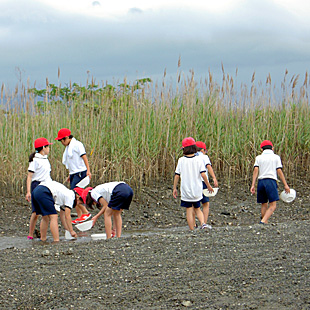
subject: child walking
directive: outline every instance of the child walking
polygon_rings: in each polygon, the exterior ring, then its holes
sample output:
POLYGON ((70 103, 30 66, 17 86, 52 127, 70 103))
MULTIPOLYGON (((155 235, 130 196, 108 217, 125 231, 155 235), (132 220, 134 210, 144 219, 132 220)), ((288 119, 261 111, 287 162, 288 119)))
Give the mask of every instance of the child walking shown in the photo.
POLYGON ((269 219, 274 212, 276 208, 276 203, 279 199, 278 189, 277 182, 277 174, 284 185, 285 192, 289 194, 290 189, 285 179, 282 169, 282 164, 281 159, 279 155, 274 154, 274 150, 272 142, 268 140, 264 140, 260 146, 262 150, 262 154, 257 156, 255 160, 254 167, 252 182, 252 185, 250 190, 252 194, 255 194, 255 186, 256 178, 258 178, 257 193, 257 203, 261 203, 261 219, 260 224, 267 224, 269 219), (269 200, 269 206, 267 205, 269 200))
MULTIPOLYGON (((27 201, 31 202, 31 195, 34 189, 42 182, 47 181, 51 181, 50 173, 51 171, 51 167, 50 163, 48 159, 49 150, 49 145, 54 144, 49 142, 46 138, 42 137, 35 140, 34 144, 35 150, 29 157, 29 162, 27 180, 27 192, 25 197, 27 201)), ((32 203, 32 213, 30 218, 29 229, 29 233, 27 239, 33 239, 33 236, 38 216, 35 211, 34 205, 32 203)))
MULTIPOLYGON (((205 153, 207 152, 205 143, 201 141, 196 141, 196 145, 198 149, 198 153, 197 154, 203 159, 205 167, 207 168, 206 175, 209 181, 208 172, 213 179, 214 187, 218 187, 218 182, 217 180, 213 169, 211 163, 209 156, 205 153)), ((209 213, 209 208, 210 204, 209 201, 209 197, 207 197, 203 195, 203 197, 201 201, 202 205, 202 210, 204 217, 204 223, 206 224, 207 228, 211 229, 212 227, 213 226, 207 224, 209 213)), ((206 189, 207 187, 204 181, 202 180, 203 185, 203 189, 206 189)))
MULTIPOLYGON (((99 204, 100 209, 99 213, 92 217, 94 226, 99 217, 104 213, 104 220, 107 239, 111 238, 112 234, 112 216, 113 218, 116 231, 116 237, 121 237, 122 229, 122 219, 121 214, 123 209, 128 210, 132 200, 133 196, 133 191, 129 185, 124 182, 109 182, 97 186, 91 190, 88 190, 86 197, 86 204, 91 209, 93 204, 99 204)), ((85 197, 85 194, 82 194, 82 197, 85 197)))
POLYGON ((186 212, 187 222, 190 230, 193 230, 195 226, 195 221, 193 215, 194 211, 201 225, 201 229, 207 228, 202 211, 200 209, 200 202, 203 197, 202 192, 203 188, 201 178, 202 177, 209 191, 213 193, 213 189, 210 185, 206 173, 206 168, 203 161, 200 156, 196 156, 197 148, 195 140, 191 137, 188 137, 182 140, 183 157, 179 158, 175 173, 173 191, 173 197, 176 198, 178 194, 177 187, 180 177, 181 179, 181 206, 186 208, 186 212))
MULTIPOLYGON (((63 154, 62 162, 66 167, 69 171, 69 175, 67 181, 70 182, 70 189, 74 189, 77 183, 87 176, 91 179, 91 174, 89 165, 84 145, 79 141, 75 139, 68 128, 63 128, 58 131, 58 136, 54 139, 61 142, 64 147, 65 145, 65 150, 63 154)), ((77 219, 73 221, 73 224, 81 223, 81 222, 85 221, 91 217, 91 215, 83 205, 79 205, 76 209, 78 215, 77 219)))

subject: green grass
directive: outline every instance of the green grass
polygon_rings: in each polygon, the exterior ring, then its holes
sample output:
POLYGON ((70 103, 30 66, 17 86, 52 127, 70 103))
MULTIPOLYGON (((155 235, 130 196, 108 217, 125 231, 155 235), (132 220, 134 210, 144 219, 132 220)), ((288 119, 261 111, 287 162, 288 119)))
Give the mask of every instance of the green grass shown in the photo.
POLYGON ((34 151, 33 143, 36 138, 43 136, 54 143, 49 156, 52 167, 52 178, 63 183, 68 173, 61 162, 64 147, 54 139, 59 129, 63 127, 70 128, 73 135, 85 145, 93 176, 92 185, 115 180, 124 180, 137 189, 153 181, 172 180, 177 159, 182 155, 180 148, 182 139, 187 136, 191 136, 206 143, 215 174, 231 181, 238 177, 250 182, 255 156, 261 152, 259 146, 262 140, 269 139, 274 143, 276 153, 281 156, 284 166, 284 173, 292 179, 309 172, 309 147, 310 129, 307 75, 303 86, 298 91, 296 78, 288 82, 283 82, 280 96, 274 96, 276 90, 272 88, 269 79, 264 87, 256 86, 253 79, 249 89, 245 84, 236 89, 232 78, 224 74, 222 85, 216 85, 210 72, 205 81, 198 83, 194 81, 194 75, 169 84, 165 81, 160 87, 148 79, 142 79, 131 85, 124 83, 117 86, 95 84, 94 80, 85 86, 74 84, 64 87, 47 84, 46 89, 29 88, 22 85, 10 92, 2 85, 1 94, 0 135, 0 153, 3 160, 0 182, 2 194, 10 195, 24 193, 29 154, 34 151))

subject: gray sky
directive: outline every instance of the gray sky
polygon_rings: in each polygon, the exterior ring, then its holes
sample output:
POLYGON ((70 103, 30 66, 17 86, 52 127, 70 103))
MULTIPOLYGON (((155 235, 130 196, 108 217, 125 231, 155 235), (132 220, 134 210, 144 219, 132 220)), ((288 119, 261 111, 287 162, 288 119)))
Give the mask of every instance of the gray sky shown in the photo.
POLYGON ((300 74, 299 84, 303 84, 305 73, 310 69, 310 0, 201 0, 131 1, 83 0, 6 0, 0 0, 0 82, 12 87, 18 83, 20 76, 24 85, 28 78, 31 86, 36 81, 36 87, 44 87, 46 76, 51 83, 58 84, 58 68, 60 68, 60 82, 64 84, 70 81, 85 84, 88 76, 92 76, 98 81, 107 81, 111 84, 124 81, 124 76, 131 80, 148 76, 155 81, 161 81, 166 67, 168 77, 176 78, 179 57, 181 57, 181 71, 187 76, 192 68, 197 79, 206 77, 209 69, 216 79, 221 80, 223 63, 226 72, 234 77, 238 68, 237 82, 250 84, 253 72, 256 71, 256 81, 266 82, 267 74, 271 74, 272 82, 279 86, 288 68, 290 78, 295 74, 300 74))

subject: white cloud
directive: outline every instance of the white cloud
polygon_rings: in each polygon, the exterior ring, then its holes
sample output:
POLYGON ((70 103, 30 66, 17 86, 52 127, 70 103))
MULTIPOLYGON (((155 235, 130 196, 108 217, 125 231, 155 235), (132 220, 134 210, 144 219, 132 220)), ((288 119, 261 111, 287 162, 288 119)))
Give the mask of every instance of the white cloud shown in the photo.
POLYGON ((190 8, 187 1, 171 1, 169 7, 164 7, 164 1, 158 1, 152 7, 149 1, 115 1, 111 3, 107 1, 30 1, 12 0, 0 2, 0 42, 1 48, 0 69, 0 82, 16 81, 15 67, 19 67, 23 70, 25 79, 29 76, 31 80, 44 81, 47 76, 51 79, 56 79, 59 66, 61 70, 61 79, 65 82, 71 81, 84 82, 88 69, 99 81, 114 78, 121 79, 126 76, 160 76, 165 68, 173 75, 177 69, 177 61, 181 54, 182 68, 187 73, 192 67, 197 74, 204 74, 210 69, 221 74, 221 61, 227 70, 235 72, 236 68, 247 73, 250 80, 253 71, 266 71, 265 75, 272 71, 282 77, 287 66, 294 73, 307 70, 310 65, 310 44, 309 33, 310 19, 300 19, 295 10, 290 10, 286 5, 279 5, 279 1, 265 0, 243 1, 239 0, 205 1, 192 1, 190 8), (98 11, 96 16, 89 14, 94 9, 98 11), (122 11, 116 11, 121 5, 122 11), (104 8, 105 14, 99 14, 104 8))

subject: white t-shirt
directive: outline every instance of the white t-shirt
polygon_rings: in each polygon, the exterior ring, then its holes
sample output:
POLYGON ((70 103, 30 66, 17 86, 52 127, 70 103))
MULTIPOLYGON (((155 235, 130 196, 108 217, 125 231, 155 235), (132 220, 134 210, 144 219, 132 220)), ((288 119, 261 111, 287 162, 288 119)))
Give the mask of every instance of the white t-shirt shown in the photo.
POLYGON ((201 156, 196 156, 190 157, 184 156, 179 159, 175 172, 176 174, 180 175, 181 181, 181 200, 193 202, 198 201, 202 199, 202 192, 203 188, 201 180, 201 173, 206 171, 204 163, 201 156))
MULTIPOLYGON (((203 153, 199 151, 198 153, 197 151, 197 154, 199 157, 200 155, 203 160, 205 166, 207 169, 207 165, 213 166, 211 164, 211 162, 208 156, 209 155, 203 154, 203 153)), ((206 175, 209 181, 208 173, 208 171, 206 168, 206 175)), ((203 180, 202 177, 201 179, 203 180)))
POLYGON ((109 203, 110 201, 113 189, 119 184, 120 184, 125 182, 108 182, 110 183, 105 183, 97 186, 91 190, 91 196, 97 203, 99 199, 101 197, 109 203))
POLYGON ((69 190, 67 187, 60 183, 55 181, 50 181, 52 182, 44 182, 40 183, 40 187, 42 185, 47 187, 51 192, 55 203, 55 205, 62 206, 67 206, 72 210, 75 199, 75 194, 73 190, 69 190))
POLYGON ((273 154, 275 153, 271 150, 264 150, 262 154, 257 156, 255 160, 254 167, 258 167, 259 169, 258 175, 258 179, 262 179, 269 178, 276 180, 277 180, 277 169, 281 168, 282 170, 282 163, 279 155, 273 154))
POLYGON ((51 170, 51 166, 49 161, 47 157, 47 155, 41 155, 40 153, 36 153, 34 157, 32 162, 29 163, 28 171, 33 173, 32 177, 32 181, 41 181, 39 182, 48 181, 52 181, 50 174, 51 170))
POLYGON ((69 171, 69 174, 73 174, 81 172, 87 170, 84 160, 80 157, 86 154, 85 148, 83 144, 79 141, 74 138, 72 138, 70 144, 66 146, 65 150, 63 154, 63 159, 62 161, 63 163, 69 171))

